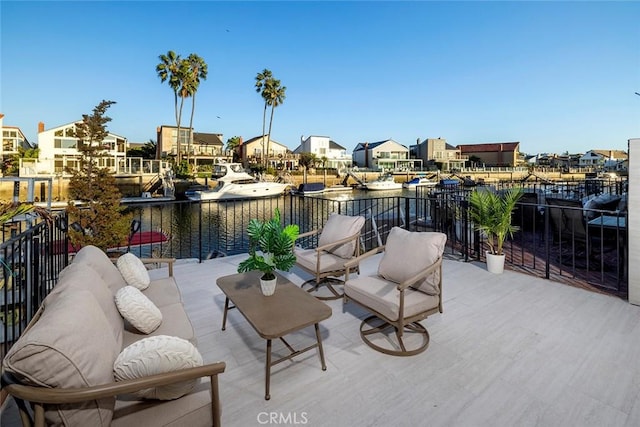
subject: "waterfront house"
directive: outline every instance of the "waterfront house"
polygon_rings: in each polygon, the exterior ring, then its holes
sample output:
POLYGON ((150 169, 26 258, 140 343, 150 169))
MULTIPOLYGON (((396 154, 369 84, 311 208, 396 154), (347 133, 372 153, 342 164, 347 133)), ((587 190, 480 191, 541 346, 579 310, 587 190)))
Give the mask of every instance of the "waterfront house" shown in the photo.
POLYGON ((0 147, 0 161, 5 161, 19 152, 19 148, 28 149, 33 148, 19 127, 4 125, 4 114, 0 113, 0 132, 2 136, 2 144, 0 147))
POLYGON ((621 150, 606 150, 594 149, 588 151, 580 157, 579 162, 580 167, 592 168, 600 170, 602 169, 611 170, 620 170, 622 165, 628 158, 627 153, 621 150))
POLYGON ((301 144, 292 152, 295 154, 310 153, 315 154, 318 160, 327 159, 326 164, 322 165, 327 168, 334 168, 339 170, 343 168, 351 167, 352 163, 352 157, 347 153, 346 148, 331 140, 330 137, 324 136, 308 136, 307 138, 301 137, 301 144))
POLYGON ((417 163, 420 167, 421 161, 409 159, 409 149, 405 146, 391 139, 370 143, 366 142, 357 144, 352 154, 353 162, 356 166, 365 168, 395 170, 406 168, 413 169, 417 163))
MULTIPOLYGON (((79 140, 74 134, 76 121, 45 130, 44 122, 38 122, 38 146, 40 150, 37 162, 32 162, 28 169, 34 174, 63 174, 66 168, 78 168, 81 154, 77 148, 79 140)), ((97 159, 98 167, 105 167, 114 172, 116 171, 119 163, 123 163, 126 157, 127 141, 125 137, 109 132, 101 143, 105 156, 97 159)))
POLYGON ((449 144, 442 138, 428 138, 420 142, 419 138, 416 145, 410 146, 411 157, 422 160, 425 165, 430 162, 434 162, 441 165, 441 171, 449 171, 453 169, 461 169, 465 166, 465 162, 469 160, 469 156, 463 156, 460 149, 449 144))
MULTIPOLYGON (((182 155, 194 165, 213 164, 216 158, 225 157, 223 138, 223 134, 215 133, 193 132, 193 141, 189 141, 189 127, 180 127, 180 146, 182 155)), ((161 125, 157 129, 157 148, 156 159, 164 158, 167 156, 176 156, 178 144, 178 130, 176 126, 161 125)))
MULTIPOLYGON (((267 135, 263 135, 252 138, 245 141, 237 148, 240 152, 238 157, 240 158, 245 168, 250 164, 257 164, 264 163, 264 151, 267 150, 267 135)), ((298 164, 296 158, 288 147, 270 138, 267 160, 269 167, 289 169, 297 168, 298 164)))
POLYGON ((507 167, 514 167, 518 165, 519 153, 519 142, 499 142, 495 143, 486 143, 478 144, 458 145, 457 147, 460 151, 461 155, 466 156, 473 156, 479 158, 486 166, 507 167))

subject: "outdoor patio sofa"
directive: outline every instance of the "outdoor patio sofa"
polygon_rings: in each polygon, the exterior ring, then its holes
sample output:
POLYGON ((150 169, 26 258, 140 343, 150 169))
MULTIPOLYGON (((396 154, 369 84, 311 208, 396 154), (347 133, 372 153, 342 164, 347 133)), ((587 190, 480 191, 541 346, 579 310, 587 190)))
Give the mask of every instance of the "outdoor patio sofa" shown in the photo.
MULTIPOLYGON (((150 318, 159 311, 162 320, 150 334, 142 333, 121 315, 121 296, 127 294, 131 288, 117 267, 104 252, 94 246, 86 246, 79 251, 71 264, 61 272, 57 283, 19 339, 12 346, 3 360, 3 388, 17 400, 23 425, 30 425, 32 416, 36 425, 95 426, 208 426, 220 424, 220 408, 217 376, 226 370, 223 362, 205 364, 195 345, 194 329, 184 309, 180 293, 173 276, 173 259, 154 259, 149 261, 168 266, 168 277, 159 278, 165 270, 154 271, 147 279, 151 283, 141 292, 157 309, 150 308, 150 318), (116 361, 121 375, 116 379, 116 361), (142 390, 144 398, 136 394, 142 390)), ((136 320, 132 323, 145 330, 136 320)), ((136 259, 145 273, 144 266, 136 259)))

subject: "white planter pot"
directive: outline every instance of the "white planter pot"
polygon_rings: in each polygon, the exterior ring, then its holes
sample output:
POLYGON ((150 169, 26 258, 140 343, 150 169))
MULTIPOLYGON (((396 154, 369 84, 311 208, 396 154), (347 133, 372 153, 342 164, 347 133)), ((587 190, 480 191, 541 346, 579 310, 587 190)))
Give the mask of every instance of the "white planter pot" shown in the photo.
POLYGON ((488 271, 494 274, 502 274, 504 270, 505 256, 504 254, 500 255, 491 254, 489 251, 486 252, 487 268, 488 271))
POLYGON ((271 280, 263 280, 261 277, 260 282, 262 294, 266 296, 270 296, 274 294, 276 288, 276 284, 277 278, 275 278, 271 280))

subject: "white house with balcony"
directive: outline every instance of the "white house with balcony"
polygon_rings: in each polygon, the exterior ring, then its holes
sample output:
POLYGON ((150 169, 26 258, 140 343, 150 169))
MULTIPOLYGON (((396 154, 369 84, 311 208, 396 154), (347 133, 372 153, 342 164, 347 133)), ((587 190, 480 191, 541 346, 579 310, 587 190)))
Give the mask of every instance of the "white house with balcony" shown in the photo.
POLYGON ((0 133, 2 136, 2 143, 0 147, 0 159, 3 160, 14 155, 19 153, 19 148, 28 149, 33 148, 19 127, 11 126, 4 126, 4 114, 0 114, 0 133))
POLYGON ((409 149, 405 146, 391 139, 370 143, 359 143, 355 148, 352 155, 354 165, 363 168, 373 169, 392 170, 413 169, 416 163, 421 163, 421 160, 409 159, 409 149))
MULTIPOLYGON (((72 135, 75 130, 75 122, 44 130, 44 123, 40 122, 38 126, 38 141, 39 155, 38 160, 33 162, 23 159, 20 170, 20 175, 64 174, 67 167, 77 170, 82 153, 77 149, 80 140, 72 135)), ((119 165, 125 164, 127 144, 127 138, 109 132, 101 143, 104 156, 97 159, 98 167, 105 167, 114 172, 118 170, 119 165)))
POLYGON ((326 162, 323 166, 327 168, 334 168, 338 170, 351 167, 352 163, 352 157, 347 152, 346 148, 333 141, 327 136, 308 136, 307 138, 301 137, 301 144, 292 152, 295 154, 310 153, 315 154, 317 159, 320 161, 326 159, 326 162))

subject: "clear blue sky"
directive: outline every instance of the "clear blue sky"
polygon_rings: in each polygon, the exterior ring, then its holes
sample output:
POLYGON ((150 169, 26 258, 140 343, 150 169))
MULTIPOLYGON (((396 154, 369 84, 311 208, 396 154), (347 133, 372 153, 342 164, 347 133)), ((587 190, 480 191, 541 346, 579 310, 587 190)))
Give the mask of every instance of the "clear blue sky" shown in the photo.
MULTIPOLYGON (((595 148, 627 149, 627 140, 640 134, 640 79, 640 2, 190 2, 134 1, 116 2, 1 1, 1 112, 5 114, 4 125, 19 126, 31 142, 37 142, 37 122, 43 121, 47 129, 77 120, 104 99, 118 102, 108 110, 109 130, 137 143, 155 139, 157 125, 175 125, 172 90, 156 76, 157 55, 173 50, 185 57, 194 52, 206 60, 210 73, 197 92, 194 128, 200 132, 222 133, 224 140, 239 135, 246 139, 262 134, 263 101, 254 89, 255 74, 268 67, 287 89, 285 103, 275 110, 272 138, 294 149, 303 135, 327 135, 350 151, 360 142, 391 139, 408 146, 418 139, 444 137, 451 144, 521 141, 521 152, 582 152, 595 148)), ((190 108, 185 108, 183 123, 188 124, 190 108)))

